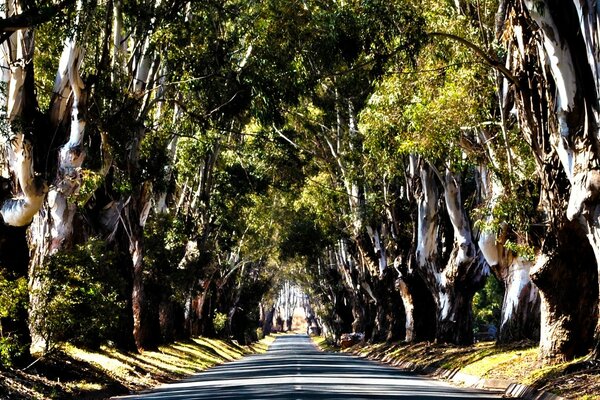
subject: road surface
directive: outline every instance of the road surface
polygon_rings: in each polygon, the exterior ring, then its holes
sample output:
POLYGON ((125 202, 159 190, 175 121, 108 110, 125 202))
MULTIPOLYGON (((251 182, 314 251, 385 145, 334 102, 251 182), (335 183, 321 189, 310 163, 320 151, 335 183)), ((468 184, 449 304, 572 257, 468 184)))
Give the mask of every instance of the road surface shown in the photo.
POLYGON ((243 359, 218 366, 178 382, 161 386, 149 392, 137 395, 118 397, 118 399, 160 400, 171 399, 237 399, 241 400, 260 399, 283 399, 290 400, 303 399, 343 400, 356 399, 419 399, 423 400, 474 399, 499 399, 500 395, 488 392, 458 388, 443 382, 407 373, 373 362, 344 354, 319 352, 306 335, 287 335, 278 337, 265 354, 249 356, 243 359))

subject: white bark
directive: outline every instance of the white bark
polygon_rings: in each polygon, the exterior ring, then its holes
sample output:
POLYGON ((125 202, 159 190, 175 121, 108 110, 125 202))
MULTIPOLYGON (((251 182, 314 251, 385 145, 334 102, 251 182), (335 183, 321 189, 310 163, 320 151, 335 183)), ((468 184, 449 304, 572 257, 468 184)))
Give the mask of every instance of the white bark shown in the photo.
MULTIPOLYGON (((164 169, 165 175, 165 183, 168 185, 171 179, 174 165, 176 161, 176 157, 178 140, 178 136, 174 135, 169 143, 167 149, 169 162, 165 165, 164 169)), ((168 212, 167 204, 166 199, 167 199, 168 189, 166 189, 158 193, 155 206, 156 213, 161 213, 163 214, 168 212)), ((174 126, 180 117, 181 113, 180 109, 176 104, 173 116, 173 124, 174 126)), ((160 115, 155 115, 157 121, 160 115)))
POLYGON ((414 302, 412 296, 408 287, 405 282, 401 278, 397 282, 397 287, 401 296, 405 311, 405 342, 412 342, 415 338, 414 315, 414 302))
MULTIPOLYGON (((509 322, 514 313, 518 310, 519 304, 523 296, 523 291, 531 285, 530 273, 532 266, 532 262, 525 260, 520 257, 515 257, 508 269, 505 281, 505 292, 502 309, 501 322, 501 327, 509 322)), ((537 301, 538 291, 535 286, 531 286, 531 289, 524 300, 531 303, 537 301)))
POLYGON ((419 266, 427 266, 429 263, 436 262, 438 257, 438 251, 437 242, 439 226, 437 222, 438 218, 437 207, 437 202, 438 194, 433 175, 427 168, 423 168, 419 171, 421 180, 422 192, 417 200, 418 212, 418 222, 417 239, 416 256, 419 266))
MULTIPOLYGON (((533 20, 535 21, 543 35, 543 47, 539 48, 539 57, 548 66, 556 86, 557 93, 556 100, 556 115, 558 122, 558 137, 551 137, 552 145, 556 150, 566 174, 572 185, 576 185, 577 171, 589 169, 587 163, 590 159, 589 149, 581 148, 575 149, 572 143, 578 139, 572 137, 567 120, 568 113, 575 108, 575 97, 577 89, 577 78, 573 64, 571 51, 561 36, 552 17, 546 1, 536 2, 529 0, 525 2, 533 20)), ((587 55, 593 59, 597 51, 587 55)), ((597 62, 593 62, 593 70, 597 69, 597 62)), ((584 37, 590 33, 583 29, 584 37)), ((593 45, 594 41, 585 43, 589 46, 593 45)))
POLYGON ((40 219, 39 224, 50 223, 50 240, 49 255, 61 249, 67 241, 71 239, 73 232, 73 219, 76 212, 76 205, 71 198, 78 193, 81 182, 80 172, 85 156, 83 148, 83 142, 86 122, 80 109, 84 88, 84 84, 79 74, 83 58, 83 50, 78 46, 74 37, 68 37, 65 42, 54 87, 53 120, 58 126, 63 119, 70 99, 71 103, 71 119, 69 129, 69 140, 60 148, 59 155, 57 176, 48 196, 48 210, 51 216, 50 220, 40 219))
MULTIPOLYGON (((507 228, 504 222, 497 230, 485 229, 480 232, 478 243, 480 251, 488 264, 502 282, 505 288, 503 304, 501 311, 500 332, 511 323, 511 319, 515 318, 522 322, 526 319, 537 319, 535 315, 530 315, 526 313, 537 313, 533 305, 539 301, 539 294, 537 288, 532 283, 530 276, 530 271, 532 267, 532 262, 515 255, 504 247, 505 233, 501 231, 507 228), (518 311, 522 315, 515 315, 518 311), (524 307, 522 311, 518 309, 524 307)), ((488 208, 492 211, 505 190, 502 186, 486 167, 480 165, 480 172, 483 196, 488 203, 488 208)), ((490 213, 487 219, 488 224, 493 217, 490 213)), ((518 334, 531 334, 531 332, 514 332, 518 334)))
POLYGON ((540 57, 549 67, 556 86, 557 94, 556 98, 557 106, 556 115, 558 120, 560 137, 553 138, 553 146, 555 147, 568 178, 572 183, 574 176, 576 160, 576 155, 569 144, 571 134, 567 121, 567 115, 573 109, 577 87, 576 82, 576 76, 573 64, 571 51, 565 42, 561 41, 561 37, 545 1, 541 2, 529 0, 525 2, 532 18, 537 24, 543 35, 543 49, 540 48, 540 57))
POLYGON ((123 25, 122 4, 122 0, 115 0, 113 4, 113 21, 112 34, 113 32, 112 64, 111 81, 116 82, 118 77, 118 73, 123 70, 123 60, 126 49, 125 42, 123 38, 123 25))
POLYGON ((382 276, 384 272, 387 267, 387 256, 385 247, 379 233, 379 229, 374 229, 370 226, 367 226, 367 231, 372 243, 377 259, 378 263, 379 275, 382 276))
POLYGON ((444 194, 449 217, 454 230, 454 240, 458 250, 454 265, 457 267, 473 262, 475 255, 475 248, 473 242, 471 228, 462 203, 462 200, 459 176, 447 169, 445 177, 444 194))
POLYGON ((24 226, 29 224, 42 206, 45 196, 47 190, 47 186, 36 178, 33 169, 32 148, 30 144, 22 139, 16 139, 16 144, 10 147, 16 156, 15 173, 20 187, 22 191, 22 195, 6 200, 2 205, 0 210, 4 223, 13 226, 24 226))
MULTIPOLYGON (((48 186, 35 176, 31 144, 20 130, 12 133, 12 137, 5 144, 9 166, 15 176, 17 185, 21 193, 3 203, 0 210, 4 223, 13 226, 24 226, 29 224, 42 206, 48 186)), ((23 91, 26 73, 25 64, 31 61, 33 49, 33 34, 29 31, 20 30, 14 35, 16 47, 14 53, 8 54, 4 61, 9 63, 10 70, 8 86, 8 92, 6 108, 9 123, 17 122, 21 115, 25 93, 23 91)))
MULTIPOLYGON (((503 192, 503 187, 496 180, 485 166, 479 166, 481 189, 484 199, 487 203, 487 208, 491 211, 485 220, 485 224, 489 224, 493 219, 491 212, 494 208, 503 192)), ((492 267, 499 265, 501 261, 502 250, 498 247, 503 245, 498 242, 498 232, 490 227, 480 230, 478 244, 479 248, 487 263, 492 267)))
POLYGON ((135 76, 133 82, 133 89, 134 93, 138 94, 142 94, 146 88, 147 84, 149 83, 150 71, 152 60, 149 49, 150 45, 150 38, 146 37, 141 53, 141 55, 137 63, 135 71, 135 76))

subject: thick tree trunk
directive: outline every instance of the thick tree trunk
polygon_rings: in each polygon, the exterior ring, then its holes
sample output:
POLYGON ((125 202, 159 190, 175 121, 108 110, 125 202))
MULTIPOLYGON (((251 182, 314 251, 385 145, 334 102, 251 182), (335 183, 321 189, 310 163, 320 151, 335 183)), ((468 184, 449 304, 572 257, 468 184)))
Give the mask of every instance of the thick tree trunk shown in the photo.
POLYGON ((538 289, 531 280, 530 276, 530 272, 533 266, 531 262, 516 256, 507 268, 500 271, 505 290, 501 314, 500 328, 498 338, 499 343, 507 343, 523 339, 538 340, 540 333, 540 298, 538 289))
POLYGON ((473 342, 471 301, 476 291, 481 288, 489 271, 487 264, 478 252, 473 240, 469 223, 462 203, 459 177, 448 170, 444 179, 444 196, 450 222, 453 229, 454 238, 450 241, 443 229, 444 220, 439 208, 440 200, 434 173, 430 167, 421 163, 419 172, 413 162, 413 178, 418 172, 420 188, 415 191, 418 207, 417 249, 416 254, 418 268, 435 301, 437 313, 436 340, 458 344, 469 344, 473 342), (448 260, 444 262, 444 243, 454 243, 448 260))
MULTIPOLYGON (((37 137, 35 126, 37 103, 34 90, 33 61, 33 30, 23 29, 12 35, 9 41, 3 44, 2 63, 9 70, 2 73, 2 78, 7 82, 8 92, 6 96, 2 95, 10 128, 10 138, 3 143, 3 175, 13 176, 12 192, 2 204, 0 210, 3 224, 18 227, 28 226, 42 206, 48 189, 46 183, 34 171, 34 153, 32 132, 37 137)), ((27 323, 27 318, 22 314, 16 325, 23 332, 16 332, 27 343, 31 337, 31 347, 34 351, 43 350, 46 346, 41 334, 35 328, 35 324, 29 321, 29 333, 23 329, 27 323)), ((21 271, 13 278, 28 277, 31 296, 29 305, 38 303, 36 294, 41 282, 27 271, 21 271)), ((18 1, 6 3, 5 15, 10 16, 20 13, 22 4, 18 1)), ((33 320, 38 317, 38 313, 30 313, 33 320)), ((36 263, 35 257, 29 261, 36 263)))
POLYGON ((597 273, 593 249, 585 240, 585 232, 577 223, 565 222, 565 226, 556 235, 556 243, 551 246, 552 252, 545 252, 537 262, 532 272, 532 279, 540 289, 542 302, 542 321, 540 343, 540 357, 550 363, 565 361, 586 354, 592 345, 594 331, 598 315, 598 302, 597 273), (584 295, 573 295, 577 293, 584 295))
POLYGON ((161 337, 161 341, 164 343, 169 343, 179 339, 185 339, 184 324, 184 311, 180 304, 172 300, 167 296, 163 295, 159 307, 159 318, 161 337))
POLYGON ((274 306, 269 306, 264 314, 264 319, 262 325, 263 333, 265 336, 271 334, 271 333, 273 329, 273 319, 275 311, 275 307, 274 306))
POLYGON ((404 341, 409 342, 431 341, 435 339, 436 325, 436 306, 430 292, 419 275, 412 273, 402 273, 396 283, 399 292, 402 299, 403 305, 405 312, 405 334, 404 341))
MULTIPOLYGON (((506 227, 501 223, 499 228, 500 232, 485 230, 479 233, 478 245, 484 257, 494 274, 504 286, 504 297, 502 306, 498 339, 499 343, 506 343, 523 339, 539 340, 540 312, 540 299, 538 290, 531 280, 530 273, 533 263, 518 256, 503 246, 506 240, 506 227)), ((489 208, 493 209, 499 199, 503 194, 503 189, 486 167, 480 167, 480 176, 482 197, 489 202, 489 208)))
MULTIPOLYGON (((14 186, 16 190, 11 197, 3 202, 0 208, 3 223, 12 226, 25 226, 31 223, 34 216, 39 210, 45 198, 47 187, 44 181, 34 173, 34 157, 31 137, 25 135, 25 129, 33 129, 37 102, 35 96, 33 82, 33 30, 18 30, 11 38, 11 47, 3 49, 3 62, 9 69, 10 73, 3 73, 3 78, 8 79, 8 93, 6 97, 6 112, 11 129, 10 140, 5 141, 5 161, 8 165, 9 172, 14 176, 14 186)), ((8 10, 7 15, 22 12, 17 2, 10 5, 16 4, 17 10, 8 10)))
POLYGON ((520 77, 519 87, 515 88, 515 104, 525 137, 533 151, 542 183, 541 204, 548 227, 544 238, 541 256, 531 274, 541 293, 542 305, 541 356, 546 360, 569 359, 586 352, 585 347, 592 344, 592 335, 586 322, 582 320, 581 307, 586 306, 587 320, 592 317, 598 325, 598 273, 600 248, 595 235, 600 188, 594 183, 600 161, 597 132, 599 124, 598 103, 600 91, 598 61, 598 11, 595 3, 574 1, 515 1, 508 1, 504 11, 505 28, 511 33, 507 42, 508 64, 514 75, 520 77), (590 245, 581 245, 586 234, 590 245), (573 220, 574 224, 566 222, 566 218, 573 220), (568 268, 569 259, 574 264, 568 268), (573 56, 584 54, 588 57, 573 56))

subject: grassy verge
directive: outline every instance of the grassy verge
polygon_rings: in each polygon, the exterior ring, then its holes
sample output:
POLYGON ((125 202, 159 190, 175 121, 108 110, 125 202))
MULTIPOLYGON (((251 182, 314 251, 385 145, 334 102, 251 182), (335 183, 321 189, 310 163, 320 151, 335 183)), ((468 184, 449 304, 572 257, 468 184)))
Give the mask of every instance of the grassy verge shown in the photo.
POLYGON ((460 371, 467 374, 489 379, 501 379, 525 384, 569 398, 592 400, 600 400, 600 366, 591 361, 580 359, 565 363, 542 367, 537 358, 537 347, 531 342, 522 342, 504 346, 498 346, 493 342, 484 342, 466 347, 421 343, 410 344, 398 343, 361 344, 342 350, 329 343, 323 338, 318 337, 313 339, 318 347, 328 351, 341 351, 384 362, 396 366, 406 363, 411 363, 419 369, 430 368, 441 368, 460 371))
POLYGON ((224 362, 238 359, 248 354, 264 352, 273 341, 274 337, 269 336, 259 342, 248 346, 240 346, 233 342, 204 338, 198 338, 159 347, 158 351, 147 351, 142 354, 121 351, 107 347, 103 347, 96 351, 92 351, 66 345, 59 351, 42 359, 25 371, 9 369, 0 369, 0 399, 19 400, 24 399, 104 399, 108 397, 148 388, 186 376, 224 362))

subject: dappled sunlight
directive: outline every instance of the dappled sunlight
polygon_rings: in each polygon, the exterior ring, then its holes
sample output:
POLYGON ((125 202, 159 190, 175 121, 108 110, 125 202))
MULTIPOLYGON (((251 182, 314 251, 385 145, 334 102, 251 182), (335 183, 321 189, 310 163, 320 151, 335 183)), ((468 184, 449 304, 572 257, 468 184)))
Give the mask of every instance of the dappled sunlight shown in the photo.
MULTIPOLYGON (((160 346, 158 351, 146 351, 141 354, 121 351, 104 346, 98 351, 87 350, 70 345, 64 345, 64 352, 76 360, 92 366, 116 382, 120 382, 125 387, 130 390, 138 390, 150 387, 195 373, 223 362, 239 359, 245 355, 252 353, 253 348, 246 346, 242 346, 215 339, 196 338, 189 341, 160 346)), ((69 391, 73 393, 90 392, 99 392, 105 389, 106 385, 79 380, 66 383, 69 391)), ((265 349, 275 338, 269 338, 255 345, 257 349, 265 349)))
POLYGON ((366 361, 360 358, 338 353, 326 353, 318 351, 306 335, 281 335, 271 346, 266 354, 252 356, 215 367, 201 373, 174 383, 163 385, 148 393, 121 398, 128 399, 309 399, 387 399, 412 398, 431 399, 452 398, 459 399, 470 398, 491 399, 497 397, 485 392, 453 388, 446 383, 410 374, 379 364, 366 361))
POLYGON ((224 345, 221 343, 217 343, 217 341, 213 339, 205 338, 201 338, 193 340, 201 346, 206 346, 205 348, 209 351, 213 352, 217 356, 222 358, 226 360, 233 360, 238 358, 244 355, 244 353, 241 349, 237 349, 231 344, 224 345))

